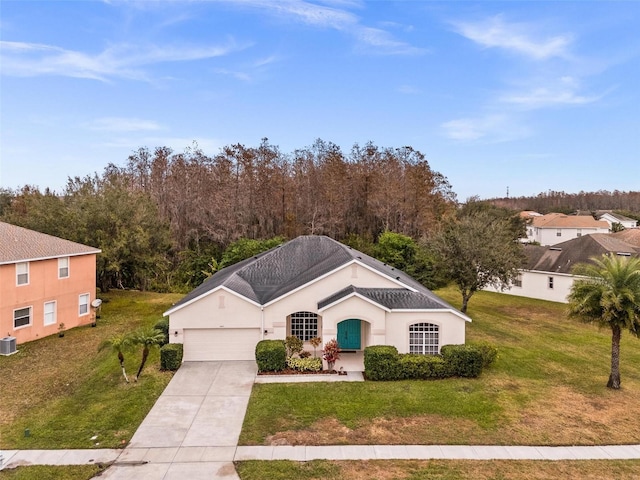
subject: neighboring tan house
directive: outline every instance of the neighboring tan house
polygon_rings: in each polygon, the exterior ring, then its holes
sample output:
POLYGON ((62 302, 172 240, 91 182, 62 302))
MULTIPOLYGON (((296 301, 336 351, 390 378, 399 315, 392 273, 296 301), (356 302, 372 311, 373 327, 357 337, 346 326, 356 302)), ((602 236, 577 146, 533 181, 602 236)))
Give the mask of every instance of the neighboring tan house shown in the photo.
POLYGON ((470 319, 403 272, 325 236, 301 236, 273 249, 219 271, 183 298, 164 314, 170 318, 170 342, 184 344, 184 361, 231 360, 251 360, 255 358, 255 346, 262 339, 284 339, 291 334, 305 341, 305 350, 314 351, 308 342, 312 337, 321 337, 323 344, 335 337, 343 351, 337 366, 349 370, 363 370, 363 349, 370 345, 395 345, 400 353, 438 354, 442 346, 448 344, 465 344, 465 324, 470 319))
POLYGON ((19 344, 57 333, 60 324, 64 323, 65 329, 91 323, 91 303, 95 299, 96 285, 96 254, 101 253, 98 249, 6 223, 0 222, 0 337, 14 337, 19 344))
MULTIPOLYGON (((568 295, 576 277, 570 273, 576 264, 589 262, 591 257, 612 253, 626 257, 640 257, 640 243, 635 245, 626 241, 619 235, 627 231, 613 234, 597 234, 587 235, 548 247, 529 245, 525 245, 525 251, 528 260, 526 268, 522 270, 510 288, 506 289, 503 293, 527 297, 566 303, 568 295)), ((501 291, 491 287, 487 287, 488 291, 501 291)))
POLYGON ((603 220, 596 220, 592 217, 588 216, 567 215, 559 213, 551 213, 544 215, 531 217, 531 221, 527 226, 527 242, 536 242, 544 246, 553 245, 586 235, 597 233, 609 233, 609 224, 603 220))

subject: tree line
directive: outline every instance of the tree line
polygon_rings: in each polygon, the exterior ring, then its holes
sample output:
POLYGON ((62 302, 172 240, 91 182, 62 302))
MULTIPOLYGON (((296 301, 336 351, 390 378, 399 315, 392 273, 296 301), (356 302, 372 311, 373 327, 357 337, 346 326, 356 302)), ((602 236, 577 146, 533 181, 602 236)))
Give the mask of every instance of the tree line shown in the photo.
POLYGON ((533 210, 544 214, 552 212, 571 214, 577 211, 584 211, 611 210, 634 219, 640 220, 640 191, 613 191, 601 190, 594 192, 567 193, 563 191, 550 191, 542 192, 535 196, 527 196, 508 198, 497 198, 490 200, 493 204, 514 210, 533 210))
POLYGON ((27 186, 16 191, 0 190, 0 220, 100 248, 102 252, 98 258, 98 285, 101 289, 126 288, 165 290, 189 290, 225 263, 223 256, 229 257, 239 241, 293 238, 302 234, 323 234, 356 246, 374 245, 383 232, 394 232, 420 241, 436 231, 444 220, 455 215, 456 197, 447 179, 432 169, 422 153, 410 147, 384 148, 368 143, 362 146, 355 144, 347 154, 334 143, 318 140, 308 147, 285 153, 264 138, 256 148, 238 144, 226 146, 215 156, 207 156, 195 145, 178 154, 167 147, 140 148, 129 157, 124 166, 109 164, 101 174, 70 178, 61 192, 27 186))

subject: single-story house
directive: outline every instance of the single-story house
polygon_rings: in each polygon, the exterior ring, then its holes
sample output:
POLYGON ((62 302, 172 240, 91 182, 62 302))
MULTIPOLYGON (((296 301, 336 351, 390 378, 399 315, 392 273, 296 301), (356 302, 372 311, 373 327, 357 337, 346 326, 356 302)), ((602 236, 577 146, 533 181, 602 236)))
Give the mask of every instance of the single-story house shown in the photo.
POLYGON ((466 322, 472 321, 408 275, 365 254, 325 236, 300 236, 275 248, 218 271, 163 314, 169 317, 171 343, 184 343, 184 361, 237 360, 255 359, 255 346, 261 339, 284 339, 291 334, 305 341, 305 350, 314 351, 308 340, 320 336, 323 344, 335 337, 344 353, 337 365, 348 369, 363 369, 363 350, 367 345, 395 345, 400 353, 438 354, 444 344, 464 344, 466 322))
MULTIPOLYGON (((565 242, 550 246, 525 245, 525 252, 527 256, 527 267, 521 270, 518 276, 511 286, 502 292, 509 294, 559 302, 567 302, 567 298, 576 276, 571 273, 573 268, 576 264, 589 262, 591 258, 613 253, 625 257, 640 257, 640 244, 635 245, 625 239, 631 231, 624 231, 619 233, 609 234, 600 233, 582 236, 565 242)), ((486 287, 490 291, 501 291, 491 287, 486 287)))

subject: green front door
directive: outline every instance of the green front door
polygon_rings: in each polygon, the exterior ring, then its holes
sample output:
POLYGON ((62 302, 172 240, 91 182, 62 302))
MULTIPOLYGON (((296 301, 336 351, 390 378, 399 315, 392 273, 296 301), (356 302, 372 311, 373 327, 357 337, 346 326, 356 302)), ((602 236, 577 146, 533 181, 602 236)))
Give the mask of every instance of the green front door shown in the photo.
POLYGON ((337 341, 341 350, 356 350, 361 348, 361 321, 358 319, 349 319, 338 323, 337 330, 337 341))

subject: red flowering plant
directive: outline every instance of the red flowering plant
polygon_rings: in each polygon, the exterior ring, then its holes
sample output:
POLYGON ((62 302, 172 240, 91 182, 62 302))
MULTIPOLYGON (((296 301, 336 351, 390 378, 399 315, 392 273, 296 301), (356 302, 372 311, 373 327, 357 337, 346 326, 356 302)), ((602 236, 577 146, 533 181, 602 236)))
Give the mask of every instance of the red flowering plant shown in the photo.
POLYGON ((338 343, 336 339, 332 339, 326 343, 323 350, 323 358, 327 363, 329 370, 334 370, 334 366, 336 361, 340 359, 340 348, 338 343))

